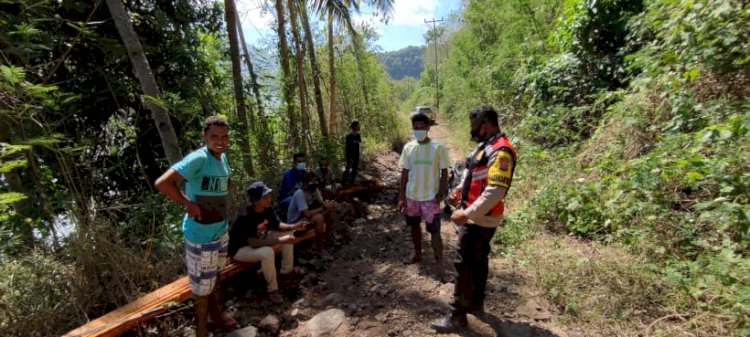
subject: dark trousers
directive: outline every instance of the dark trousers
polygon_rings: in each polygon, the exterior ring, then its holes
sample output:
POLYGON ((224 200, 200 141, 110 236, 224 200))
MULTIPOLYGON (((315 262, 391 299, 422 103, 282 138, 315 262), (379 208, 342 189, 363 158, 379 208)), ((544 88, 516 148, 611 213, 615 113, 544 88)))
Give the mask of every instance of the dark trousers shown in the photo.
POLYGON ((346 165, 344 173, 342 179, 344 183, 348 183, 353 184, 357 175, 358 171, 359 162, 359 158, 346 158, 346 165))
POLYGON ((451 303, 452 316, 458 316, 482 309, 485 296, 485 291, 488 274, 488 256, 490 252, 490 242, 495 233, 496 229, 483 227, 476 225, 468 224, 459 227, 457 251, 458 249, 458 256, 454 264, 456 270, 458 275, 455 285, 454 292, 454 297, 451 303))

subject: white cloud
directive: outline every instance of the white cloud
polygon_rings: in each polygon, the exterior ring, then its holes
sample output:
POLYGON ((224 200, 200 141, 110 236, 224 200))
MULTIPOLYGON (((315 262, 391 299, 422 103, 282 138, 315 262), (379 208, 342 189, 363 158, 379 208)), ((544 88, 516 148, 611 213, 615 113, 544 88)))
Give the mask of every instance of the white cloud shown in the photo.
POLYGON ((254 26, 256 28, 264 32, 270 31, 269 26, 275 22, 275 18, 273 14, 268 11, 263 11, 264 3, 267 7, 267 1, 259 0, 240 0, 236 1, 239 17, 245 30, 254 26))
MULTIPOLYGON (((431 19, 435 14, 438 0, 395 0, 393 13, 389 23, 395 25, 420 26, 424 24, 424 19, 431 19)), ((243 26, 253 26, 262 31, 267 31, 270 24, 274 22, 274 15, 267 10, 263 10, 264 5, 272 11, 273 9, 268 1, 262 0, 237 0, 236 2, 243 26)), ((358 22, 366 21, 377 23, 379 19, 365 13, 372 13, 370 8, 363 8, 364 15, 354 15, 358 22)))
POLYGON ((390 23, 397 25, 410 25, 408 26, 424 25, 424 19, 431 19, 434 15, 437 3, 437 0, 395 0, 393 16, 390 23))
MULTIPOLYGON (((438 0, 395 0, 393 12, 388 22, 388 26, 424 26, 424 19, 431 19, 435 14, 438 0)), ((367 22, 374 26, 377 32, 382 36, 387 28, 381 21, 381 16, 375 16, 372 8, 364 6, 361 14, 354 14, 353 19, 358 24, 367 22)))
MULTIPOLYGON (((436 10, 439 5, 438 0, 395 0, 393 13, 387 25, 382 24, 379 17, 373 16, 373 8, 362 7, 362 13, 353 15, 354 21, 359 24, 366 22, 371 24, 376 30, 379 35, 383 36, 388 28, 387 26, 394 26, 423 27, 425 19, 432 19, 436 14, 436 10)), ((240 19, 249 43, 254 44, 256 40, 261 39, 270 34, 275 34, 275 16, 273 10, 272 2, 265 0, 235 0, 238 10, 240 19)))

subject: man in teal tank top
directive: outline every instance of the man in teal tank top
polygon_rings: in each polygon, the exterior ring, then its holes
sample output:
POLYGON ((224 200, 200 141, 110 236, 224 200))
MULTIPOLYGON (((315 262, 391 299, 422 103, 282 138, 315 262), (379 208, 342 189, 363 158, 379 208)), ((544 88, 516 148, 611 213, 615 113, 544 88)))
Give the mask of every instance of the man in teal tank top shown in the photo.
POLYGON ((205 119, 201 138, 207 145, 194 151, 175 164, 155 181, 155 187, 164 195, 185 206, 182 228, 185 239, 186 263, 192 292, 197 298, 195 304, 197 328, 195 333, 199 337, 207 336, 207 319, 208 313, 217 323, 230 327, 239 327, 238 323, 230 316, 222 314, 219 304, 219 293, 215 278, 225 265, 228 246, 228 229, 227 209, 228 184, 230 172, 227 159, 224 153, 229 145, 229 125, 223 118, 212 116, 205 119), (185 181, 185 194, 181 191, 179 185, 185 181))

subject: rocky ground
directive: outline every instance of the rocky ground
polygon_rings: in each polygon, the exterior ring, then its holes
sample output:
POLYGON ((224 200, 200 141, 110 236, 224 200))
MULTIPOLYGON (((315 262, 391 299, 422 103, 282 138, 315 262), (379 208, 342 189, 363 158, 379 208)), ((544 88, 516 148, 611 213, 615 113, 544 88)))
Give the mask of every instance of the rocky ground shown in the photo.
MULTIPOLYGON (((374 193, 357 195, 355 199, 344 200, 345 209, 357 209, 354 221, 339 221, 335 238, 336 245, 329 250, 335 259, 327 261, 311 256, 304 245, 297 249, 297 264, 307 270, 306 275, 280 281, 280 285, 286 302, 276 306, 263 299, 264 282, 260 275, 247 275, 234 280, 230 285, 228 306, 245 328, 224 335, 228 337, 251 336, 286 336, 290 337, 345 336, 437 336, 428 326, 429 321, 440 317, 447 312, 447 303, 452 296, 454 272, 443 280, 434 273, 429 234, 424 233, 423 253, 424 259, 420 265, 407 265, 403 263, 413 250, 402 216, 396 210, 396 188, 398 184, 397 153, 391 152, 366 165, 364 176, 385 183, 395 189, 374 193)), ((486 305, 489 318, 482 321, 469 315, 469 328, 447 336, 511 336, 515 337, 570 336, 583 336, 576 332, 563 331, 555 326, 557 310, 544 299, 544 293, 528 284, 523 271, 498 256, 491 260, 486 305)), ((445 243, 446 269, 452 271, 456 233, 452 224, 444 219, 441 230, 445 243)), ((445 129, 436 126, 430 134, 439 139, 444 137, 445 129)), ((461 157, 450 153, 453 161, 461 157)))
MULTIPOLYGON (((274 305, 265 299, 263 276, 252 271, 237 276, 225 284, 227 294, 225 308, 233 313, 243 328, 230 332, 215 331, 214 336, 239 337, 266 336, 301 337, 331 336, 335 337, 422 336, 437 336, 427 323, 447 313, 447 303, 452 295, 454 274, 452 264, 455 254, 456 232, 454 226, 444 217, 441 232, 444 239, 446 269, 451 273, 446 279, 435 275, 429 234, 423 233, 423 260, 421 264, 407 265, 402 262, 412 254, 413 248, 401 214, 396 209, 398 178, 398 153, 390 152, 365 165, 362 176, 393 187, 389 190, 354 195, 342 201, 344 213, 335 226, 334 243, 330 250, 333 260, 325 260, 311 254, 310 243, 303 243, 295 248, 296 265, 303 267, 307 274, 279 280, 285 303, 274 305)), ((559 337, 583 337, 582 332, 561 330, 556 323, 558 309, 545 300, 544 293, 529 283, 524 270, 498 256, 491 259, 485 307, 490 316, 482 321, 469 314, 469 327, 448 336, 559 337)), ((183 310, 182 327, 170 329, 170 335, 194 336, 189 310, 183 310)), ((446 130, 439 126, 431 131, 431 137, 444 141, 446 130)), ((461 157, 448 148, 454 161, 461 157)), ((161 334, 153 328, 150 333, 161 334)))

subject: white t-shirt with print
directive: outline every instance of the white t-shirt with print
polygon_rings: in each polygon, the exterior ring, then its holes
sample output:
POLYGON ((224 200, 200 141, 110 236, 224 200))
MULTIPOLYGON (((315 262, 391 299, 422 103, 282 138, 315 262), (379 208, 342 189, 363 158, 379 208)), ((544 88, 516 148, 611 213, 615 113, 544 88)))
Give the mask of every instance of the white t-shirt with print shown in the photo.
POLYGON ((436 141, 431 139, 428 143, 421 144, 414 139, 405 145, 401 153, 399 164, 399 168, 409 170, 408 180, 406 188, 406 198, 418 201, 426 201, 435 199, 438 192, 440 180, 440 170, 450 168, 450 163, 445 146, 436 141))

